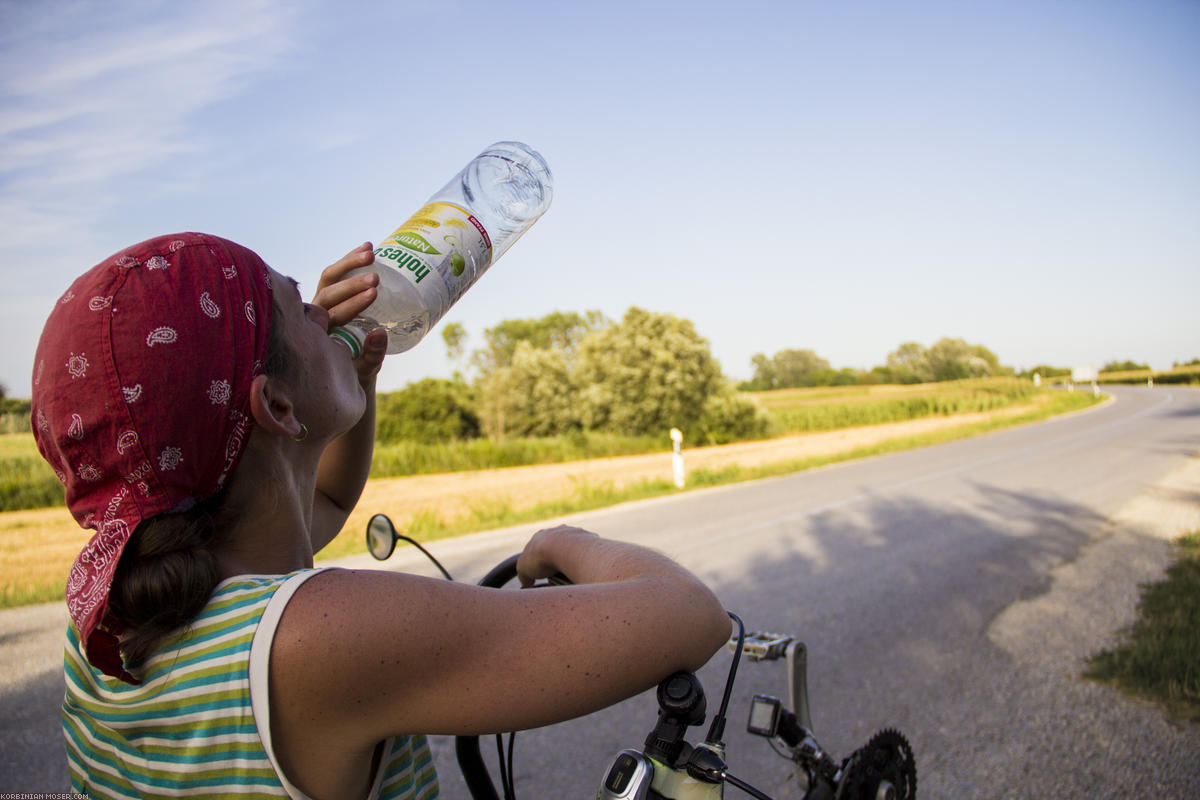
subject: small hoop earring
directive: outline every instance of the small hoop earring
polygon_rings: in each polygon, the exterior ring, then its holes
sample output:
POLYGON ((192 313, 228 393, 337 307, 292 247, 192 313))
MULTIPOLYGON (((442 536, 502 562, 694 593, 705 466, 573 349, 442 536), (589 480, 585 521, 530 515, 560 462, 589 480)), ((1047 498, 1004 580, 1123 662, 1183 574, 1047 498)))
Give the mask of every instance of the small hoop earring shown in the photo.
POLYGON ((298 434, 293 437, 294 441, 300 442, 304 441, 307 437, 309 432, 307 427, 304 423, 300 423, 300 430, 298 434))

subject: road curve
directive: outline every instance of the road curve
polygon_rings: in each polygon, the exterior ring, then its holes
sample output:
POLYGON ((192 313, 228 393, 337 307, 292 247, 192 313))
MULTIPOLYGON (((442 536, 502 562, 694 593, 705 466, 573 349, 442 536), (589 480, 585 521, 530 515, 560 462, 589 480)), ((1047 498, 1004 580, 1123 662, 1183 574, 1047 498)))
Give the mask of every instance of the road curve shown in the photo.
MULTIPOLYGON (((1151 388, 1111 388, 1115 402, 1094 410, 984 436, 753 483, 636 503, 572 518, 605 535, 647 543, 678 558, 708 581, 750 627, 795 633, 809 644, 814 727, 823 746, 840 757, 882 726, 904 729, 918 754, 921 798, 1200 797, 1200 732, 1169 723, 1160 712, 1077 678, 1088 643, 1109 641, 1136 601, 1136 585, 1161 568, 1167 549, 1158 533, 1123 520, 1123 510, 1200 454, 1200 389, 1151 388), (1092 588, 1093 606, 1060 590, 1066 569, 1092 588), (1056 610, 1050 600, 1074 597, 1056 610)), ((6 669, 0 684, 1 791, 62 789, 66 782, 57 722, 62 611, 52 605, 0 612, 0 649, 6 669)), ((655 719, 654 701, 645 695, 588 718, 517 736, 517 794, 528 797, 591 797, 607 760, 620 748, 639 746, 655 719)), ((787 764, 742 731, 750 695, 785 691, 780 667, 746 664, 739 673, 727 736, 731 771, 779 797, 790 796, 787 764)), ((500 558, 519 549, 531 525, 436 544, 436 553, 460 578, 475 579, 500 558)), ((465 797, 446 739, 434 741, 446 798, 465 797)), ((729 660, 722 653, 700 674, 715 708, 729 660)), ((387 566, 433 574, 412 552, 400 552, 387 566)), ((1189 485, 1173 490, 1187 505, 1200 506, 1200 487, 1189 485)))

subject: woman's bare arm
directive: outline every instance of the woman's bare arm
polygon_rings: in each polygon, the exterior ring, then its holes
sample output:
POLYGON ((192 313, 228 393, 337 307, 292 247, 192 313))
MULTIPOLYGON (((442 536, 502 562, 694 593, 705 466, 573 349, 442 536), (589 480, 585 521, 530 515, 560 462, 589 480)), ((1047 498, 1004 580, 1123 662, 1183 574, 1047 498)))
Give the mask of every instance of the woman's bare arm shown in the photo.
POLYGON ((473 734, 535 727, 595 711, 646 689, 677 669, 698 669, 728 638, 730 623, 717 598, 698 579, 662 555, 639 546, 603 539, 578 529, 563 527, 537 533, 524 551, 518 568, 524 582, 561 570, 575 585, 522 591, 489 589, 389 572, 331 571, 305 582, 285 611, 275 642, 271 663, 272 697, 284 698, 273 717, 283 730, 347 737, 367 745, 397 733, 473 734))

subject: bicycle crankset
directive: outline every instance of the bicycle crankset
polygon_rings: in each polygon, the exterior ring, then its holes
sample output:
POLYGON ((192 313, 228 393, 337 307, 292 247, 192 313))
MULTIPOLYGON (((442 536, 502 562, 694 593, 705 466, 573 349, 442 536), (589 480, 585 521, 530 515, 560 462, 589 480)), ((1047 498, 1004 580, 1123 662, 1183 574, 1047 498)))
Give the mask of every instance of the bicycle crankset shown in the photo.
POLYGON ((837 800, 915 800, 917 780, 915 760, 910 744, 900 732, 893 729, 885 729, 876 734, 861 748, 851 755, 843 766, 844 773, 836 794, 837 800))

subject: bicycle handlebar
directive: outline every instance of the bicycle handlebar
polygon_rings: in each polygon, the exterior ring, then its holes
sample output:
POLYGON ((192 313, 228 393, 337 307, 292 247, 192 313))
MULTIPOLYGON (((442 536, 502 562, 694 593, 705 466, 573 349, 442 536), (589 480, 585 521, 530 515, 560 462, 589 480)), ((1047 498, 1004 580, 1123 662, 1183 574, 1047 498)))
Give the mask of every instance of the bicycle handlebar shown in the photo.
MULTIPOLYGON (((806 651, 802 642, 789 636, 758 632, 747 634, 743 631, 728 642, 735 655, 726 686, 726 699, 733 682, 734 668, 742 655, 751 661, 787 660, 788 703, 762 694, 753 698, 748 732, 784 743, 789 753, 778 753, 793 762, 806 800, 873 800, 880 797, 915 800, 917 779, 914 753, 904 736, 894 729, 884 729, 839 764, 820 747, 813 735, 806 685, 806 651)), ((720 784, 727 782, 756 798, 770 798, 724 770, 723 745, 706 742, 693 748, 681 741, 680 759, 670 758, 658 768, 683 779, 689 775, 712 784, 721 798, 720 784)), ((479 736, 455 736, 456 761, 473 800, 501 800, 481 755, 479 736)), ((647 739, 647 750, 622 750, 600 791, 604 797, 633 797, 623 792, 633 774, 623 769, 630 763, 653 763, 650 744, 658 730, 657 726, 647 739), (618 783, 624 788, 614 795, 618 783)), ((372 518, 367 531, 368 550, 381 561, 389 557, 397 539, 412 540, 397 533, 389 518, 382 514, 372 518)), ((478 582, 480 586, 499 589, 517 577, 518 555, 512 555, 495 566, 478 582)), ((506 799, 513 795, 511 779, 512 742, 510 736, 507 771, 502 751, 500 771, 506 799)), ((702 701, 703 691, 691 673, 677 673, 664 681, 664 685, 682 675, 691 679, 702 701)), ((660 724, 664 713, 673 721, 659 687, 660 724)), ((571 583, 563 574, 555 574, 547 583, 561 585, 571 583)), ((635 796, 663 797, 652 788, 635 796)), ((700 723, 674 724, 680 739, 686 726, 700 723)), ((450 580, 449 575, 425 549, 420 548, 450 580)))

